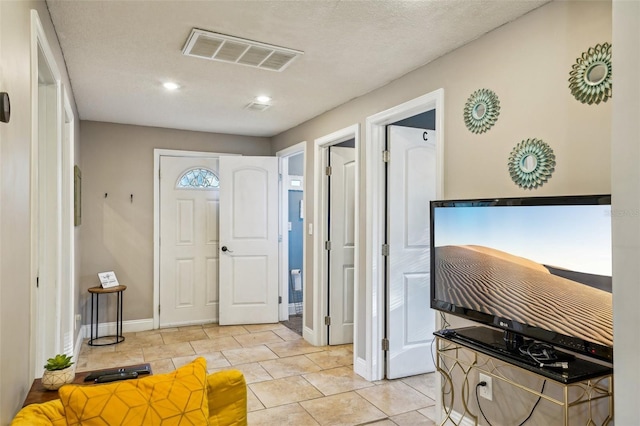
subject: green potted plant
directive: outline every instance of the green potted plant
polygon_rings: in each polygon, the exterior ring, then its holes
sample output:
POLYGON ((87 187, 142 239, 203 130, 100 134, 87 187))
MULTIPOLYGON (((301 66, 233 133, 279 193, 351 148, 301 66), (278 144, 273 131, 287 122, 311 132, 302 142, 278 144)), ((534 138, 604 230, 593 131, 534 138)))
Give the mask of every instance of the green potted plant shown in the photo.
POLYGON ((56 390, 65 384, 73 382, 75 375, 75 370, 73 367, 72 357, 64 354, 59 354, 54 357, 48 359, 44 367, 45 369, 41 381, 44 388, 50 390, 56 390))

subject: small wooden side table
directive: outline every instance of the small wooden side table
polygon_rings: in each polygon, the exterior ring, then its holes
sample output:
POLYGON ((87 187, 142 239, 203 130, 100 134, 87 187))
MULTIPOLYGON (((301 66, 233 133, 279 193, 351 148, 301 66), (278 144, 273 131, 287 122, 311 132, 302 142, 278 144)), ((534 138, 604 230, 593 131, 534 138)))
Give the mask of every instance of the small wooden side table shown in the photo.
MULTIPOLYGON (((59 398, 59 394, 58 391, 47 390, 42 386, 41 379, 35 379, 25 400, 23 406, 24 407, 30 404, 47 402, 59 398)), ((84 372, 76 373, 73 384, 93 385, 93 382, 84 382, 85 378, 94 371, 86 371, 84 372)), ((149 368, 150 374, 146 375, 142 375, 137 378, 141 378, 152 375, 150 364, 146 363, 147 364, 130 365, 132 366, 109 368, 95 371, 103 371, 113 370, 119 368, 131 369, 142 368, 149 368)))
POLYGON ((115 287, 104 288, 101 286, 92 287, 87 290, 91 293, 91 319, 90 340, 88 341, 88 345, 93 346, 105 346, 119 343, 125 340, 122 328, 123 316, 122 312, 123 304, 123 292, 128 288, 124 285, 113 286, 115 287), (116 318, 116 334, 113 335, 98 337, 99 316, 99 298, 100 294, 108 294, 110 293, 116 293, 117 297, 116 318), (96 342, 98 339, 113 338, 113 340, 105 343, 96 342), (94 321, 94 304, 95 306, 95 324, 94 321), (95 325, 95 334, 94 331, 94 323, 95 325))

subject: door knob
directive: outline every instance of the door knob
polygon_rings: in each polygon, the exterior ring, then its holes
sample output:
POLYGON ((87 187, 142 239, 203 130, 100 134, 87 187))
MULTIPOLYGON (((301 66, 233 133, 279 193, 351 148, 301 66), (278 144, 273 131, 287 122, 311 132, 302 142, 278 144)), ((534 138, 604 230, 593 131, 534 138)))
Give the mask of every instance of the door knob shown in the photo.
POLYGON ((224 252, 228 252, 231 253, 234 252, 226 247, 228 246, 222 246, 221 250, 224 252))

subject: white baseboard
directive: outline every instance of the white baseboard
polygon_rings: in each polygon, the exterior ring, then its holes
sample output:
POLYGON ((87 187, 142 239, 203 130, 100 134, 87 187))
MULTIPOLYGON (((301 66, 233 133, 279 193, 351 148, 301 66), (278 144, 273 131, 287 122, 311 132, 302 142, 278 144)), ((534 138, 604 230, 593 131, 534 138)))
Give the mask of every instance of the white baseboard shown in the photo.
POLYGON ((76 362, 79 358, 80 352, 84 337, 84 332, 83 327, 81 327, 76 339, 76 341, 74 347, 73 361, 76 362))
POLYGON ((355 358, 354 363, 354 372, 362 377, 367 380, 370 380, 367 373, 367 364, 365 359, 359 358, 355 358))
POLYGON ((303 324, 303 339, 310 343, 311 344, 316 346, 320 346, 321 344, 318 340, 317 342, 317 337, 313 331, 313 330, 303 324))
MULTIPOLYGON (((125 321, 122 323, 123 333, 127 333, 145 331, 153 329, 153 318, 146 319, 125 321)), ((108 323, 102 323, 98 324, 98 336, 116 335, 116 322, 110 322, 108 323)), ((89 324, 84 324, 79 334, 79 338, 90 338, 91 330, 89 324)))

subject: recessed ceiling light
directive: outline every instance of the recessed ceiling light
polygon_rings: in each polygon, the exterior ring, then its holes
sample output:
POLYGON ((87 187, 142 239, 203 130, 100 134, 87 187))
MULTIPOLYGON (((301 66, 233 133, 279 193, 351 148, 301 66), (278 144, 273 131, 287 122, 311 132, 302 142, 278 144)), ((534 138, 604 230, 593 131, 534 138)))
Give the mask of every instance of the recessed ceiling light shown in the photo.
POLYGON ((177 83, 171 82, 165 82, 164 84, 163 82, 163 87, 168 90, 176 90, 180 87, 177 83))
POLYGON ((264 103, 265 104, 270 102, 271 101, 271 97, 264 95, 260 95, 255 98, 255 101, 260 103, 264 103))

